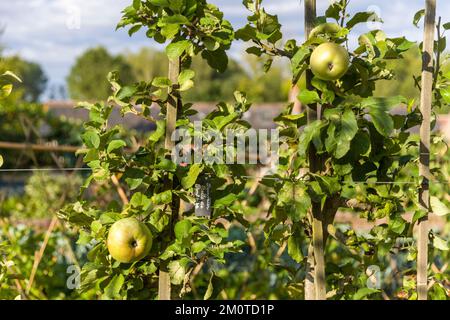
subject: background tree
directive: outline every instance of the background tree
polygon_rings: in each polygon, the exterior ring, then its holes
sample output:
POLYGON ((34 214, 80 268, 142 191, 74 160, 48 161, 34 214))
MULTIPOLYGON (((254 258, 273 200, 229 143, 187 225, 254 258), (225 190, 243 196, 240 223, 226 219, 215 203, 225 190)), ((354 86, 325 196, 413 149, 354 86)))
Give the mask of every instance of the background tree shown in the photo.
POLYGON ((274 62, 269 70, 265 72, 264 62, 254 56, 247 55, 243 58, 243 62, 247 68, 248 76, 240 80, 239 90, 246 92, 250 100, 256 102, 283 102, 287 101, 291 83, 288 75, 289 73, 288 65, 279 61, 274 62))
POLYGON ((17 55, 6 57, 0 60, 0 73, 3 73, 9 70, 13 72, 22 79, 22 83, 17 84, 15 94, 14 92, 14 97, 18 97, 26 101, 31 102, 39 101, 39 99, 46 89, 48 79, 42 68, 39 64, 25 60, 17 55))
POLYGON ((198 56, 192 58, 192 64, 191 68, 196 72, 196 90, 186 92, 183 96, 188 101, 221 101, 219 100, 229 101, 233 100, 233 92, 239 87, 239 83, 245 78, 248 78, 248 76, 240 64, 231 58, 230 57, 227 70, 222 73, 210 68, 205 60, 198 56))
POLYGON ((113 56, 104 47, 97 47, 88 50, 79 57, 78 57, 67 78, 68 89, 70 98, 77 100, 89 100, 98 99, 103 100, 108 98, 110 90, 110 86, 107 80, 108 73, 112 70, 118 71, 121 75, 124 81, 133 81, 134 79, 132 68, 122 55, 113 56))
POLYGON ((152 48, 144 47, 135 53, 131 52, 125 52, 124 56, 126 60, 131 66, 133 75, 137 80, 142 81, 148 81, 152 80, 155 76, 165 76, 168 71, 168 64, 166 55, 162 52, 152 48))
POLYGON ((390 96, 401 95, 410 99, 418 99, 420 92, 415 86, 413 76, 417 77, 420 73, 422 61, 421 58, 421 54, 417 46, 416 46, 408 50, 404 55, 404 59, 388 61, 386 66, 394 71, 394 80, 397 81, 381 80, 376 86, 375 95, 386 96, 390 96))
MULTIPOLYGON (((287 66, 276 62, 269 72, 265 74, 263 63, 251 57, 246 56, 240 61, 229 58, 229 67, 225 72, 221 73, 208 67, 207 62, 199 57, 194 57, 192 63, 191 69, 196 72, 196 90, 187 92, 182 95, 189 101, 197 102, 230 101, 234 99, 233 94, 235 90, 247 91, 252 101, 259 102, 277 102, 286 101, 289 88, 289 81, 287 75, 287 66)), ((167 58, 163 52, 150 48, 141 48, 138 52, 134 53, 129 52, 125 54, 125 58, 132 68, 132 72, 135 78, 140 81, 148 81, 156 77, 166 76, 168 69, 167 58)))

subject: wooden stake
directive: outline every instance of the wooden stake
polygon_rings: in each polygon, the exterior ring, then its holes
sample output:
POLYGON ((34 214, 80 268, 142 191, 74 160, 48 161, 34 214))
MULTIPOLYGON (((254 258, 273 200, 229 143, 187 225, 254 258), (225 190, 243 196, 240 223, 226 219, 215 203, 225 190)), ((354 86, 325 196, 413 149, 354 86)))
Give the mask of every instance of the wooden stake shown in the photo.
MULTIPOLYGON (((305 276, 305 283, 304 287, 305 293, 305 300, 315 300, 315 291, 314 284, 315 272, 314 249, 313 243, 312 241, 308 248, 308 254, 306 263, 305 276)), ((315 1, 311 0, 307 0, 304 5, 305 11, 305 40, 308 40, 310 33, 313 28, 314 20, 315 15, 316 17, 316 6, 315 1)), ((308 124, 317 116, 315 109, 311 108, 311 106, 307 106, 307 112, 308 124)), ((307 71, 306 78, 306 85, 309 89, 312 76, 310 72, 307 71)), ((311 212, 311 217, 310 221, 313 225, 313 215, 311 212)))
POLYGON ((420 205, 427 213, 418 223, 418 244, 417 267, 417 291, 419 300, 427 300, 427 281, 428 247, 428 234, 429 230, 428 221, 428 215, 430 211, 430 198, 429 191, 430 171, 429 167, 430 159, 430 134, 431 126, 430 122, 432 101, 434 61, 433 55, 435 28, 436 4, 436 0, 426 0, 426 7, 424 37, 422 59, 422 77, 420 110, 423 118, 420 128, 420 153, 419 174, 422 179, 422 183, 419 192, 419 201, 420 205))
MULTIPOLYGON (((174 141, 172 141, 172 133, 175 131, 176 127, 178 108, 181 101, 178 95, 169 89, 169 94, 167 106, 166 121, 165 149, 171 152, 174 147, 174 141)), ((160 300, 171 300, 171 285, 170 276, 167 270, 160 270, 159 273, 159 280, 158 295, 160 300)), ((180 60, 169 60, 169 80, 173 83, 177 83, 180 72, 180 60)), ((178 206, 171 206, 171 219, 170 226, 173 227, 175 221, 178 217, 178 206)), ((166 190, 172 189, 173 185, 173 179, 168 179, 165 183, 166 190)), ((163 269, 163 267, 159 267, 163 269)))
MULTIPOLYGON (((313 203, 311 211, 312 231, 313 235, 312 246, 312 250, 308 250, 307 267, 307 274, 305 280, 305 299, 326 300, 326 294, 325 268, 324 255, 323 213, 319 203, 313 203), (311 278, 314 278, 314 286, 311 285, 311 278), (310 255, 313 254, 314 260, 310 255)), ((305 0, 305 36, 307 40, 310 33, 314 26, 316 15, 316 0, 305 0)), ((320 172, 322 167, 322 159, 317 155, 314 147, 312 146, 309 153, 309 164, 311 172, 320 172)), ((320 110, 320 106, 314 104, 307 107, 307 118, 309 124, 321 118, 320 110)), ((307 88, 311 90, 311 82, 312 74, 308 70, 306 80, 307 88)))

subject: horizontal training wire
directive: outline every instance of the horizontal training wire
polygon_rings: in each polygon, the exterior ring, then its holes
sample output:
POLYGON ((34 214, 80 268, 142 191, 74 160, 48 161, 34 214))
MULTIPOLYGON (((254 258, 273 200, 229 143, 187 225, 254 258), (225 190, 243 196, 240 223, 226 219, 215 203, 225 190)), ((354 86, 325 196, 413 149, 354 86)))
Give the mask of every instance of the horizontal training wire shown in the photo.
POLYGON ((0 169, 0 172, 30 172, 49 171, 92 171, 92 169, 90 168, 19 168, 15 169, 0 169))
MULTIPOLYGON (((374 182, 368 181, 342 181, 338 183, 345 184, 413 184, 417 185, 422 183, 421 182, 407 181, 401 181, 397 182, 391 181, 372 181, 374 182)), ((245 178, 252 178, 262 180, 278 180, 280 181, 285 180, 289 180, 287 179, 272 177, 250 176, 238 176, 238 177, 245 178)), ((428 183, 431 184, 450 184, 450 181, 432 181, 428 183)), ((224 176, 233 177, 237 177, 237 176, 230 175, 226 175, 224 176)), ((307 181, 304 179, 300 179, 296 181, 307 181)))
MULTIPOLYGON (((3 172, 40 172, 38 171, 47 172, 64 172, 83 171, 85 172, 93 170, 90 168, 19 168, 15 169, 0 169, 0 173, 3 172)), ((342 181, 341 184, 364 184, 369 185, 374 184, 383 185, 383 184, 387 185, 391 184, 396 185, 420 185, 422 182, 414 181, 357 181, 342 181)), ((274 177, 266 176, 244 175, 240 176, 232 175, 227 175, 223 175, 224 176, 234 178, 243 178, 263 180, 271 180, 280 181, 287 180, 289 179, 274 177)), ((429 181, 429 184, 435 184, 450 185, 450 181, 429 181)), ((307 181, 305 180, 299 179, 298 181, 307 181)))

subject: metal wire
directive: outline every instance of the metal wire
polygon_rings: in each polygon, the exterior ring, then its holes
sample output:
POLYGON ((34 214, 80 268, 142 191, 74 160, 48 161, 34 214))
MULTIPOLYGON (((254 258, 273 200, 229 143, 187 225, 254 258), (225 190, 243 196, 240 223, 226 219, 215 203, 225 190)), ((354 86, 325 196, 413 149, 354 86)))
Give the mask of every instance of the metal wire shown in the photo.
POLYGON ((65 171, 69 172, 78 171, 92 171, 92 169, 90 168, 18 168, 16 169, 0 169, 0 172, 34 172, 45 171, 49 172, 54 171, 59 171, 63 172, 65 171))

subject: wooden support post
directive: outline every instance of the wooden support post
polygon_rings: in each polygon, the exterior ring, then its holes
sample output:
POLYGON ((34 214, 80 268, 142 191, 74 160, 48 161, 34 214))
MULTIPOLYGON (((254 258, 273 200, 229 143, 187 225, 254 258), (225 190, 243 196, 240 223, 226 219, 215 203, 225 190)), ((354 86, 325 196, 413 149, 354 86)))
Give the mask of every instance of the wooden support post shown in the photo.
POLYGON ((436 5, 436 0, 426 0, 426 7, 424 36, 422 58, 423 63, 422 70, 421 98, 420 109, 422 116, 422 122, 420 128, 420 153, 419 174, 422 179, 422 183, 419 192, 419 201, 421 208, 428 213, 418 222, 418 233, 417 278, 417 291, 419 300, 427 300, 428 240, 428 234, 429 230, 428 221, 428 215, 430 211, 430 196, 429 191, 430 171, 429 167, 430 159, 430 136, 431 124, 430 120, 431 114, 433 83, 434 59, 434 43, 435 27, 436 5))
MULTIPOLYGON (((326 294, 325 268, 324 253, 323 213, 319 203, 313 203, 311 210, 312 232, 313 233, 312 246, 308 251, 307 266, 305 282, 305 299, 326 300, 326 294), (310 283, 313 278, 313 285, 310 283), (311 256, 313 253, 313 259, 311 256)), ((307 40, 310 33, 314 26, 316 15, 316 0, 305 0, 305 36, 307 40)), ((317 154, 314 147, 312 145, 309 154, 309 168, 311 172, 318 172, 322 171, 322 159, 317 154)), ((314 104, 307 107, 307 114, 308 124, 321 118, 320 106, 314 104)), ((312 76, 310 71, 307 71, 306 82, 307 88, 311 90, 311 80, 312 76)))
MULTIPOLYGON (((175 145, 174 141, 172 139, 172 135, 176 128, 177 115, 181 100, 177 93, 172 92, 171 88, 169 92, 167 107, 166 122, 165 149, 171 153, 175 145)), ((170 276, 167 270, 163 270, 160 266, 159 277, 159 281, 158 294, 159 300, 171 300, 171 285, 170 276)), ((169 60, 169 80, 173 83, 177 83, 180 72, 180 60, 169 60)), ((172 205, 171 208, 170 228, 172 228, 178 216, 178 205, 172 205)), ((166 190, 172 189, 173 185, 173 179, 167 179, 165 186, 166 190)))

